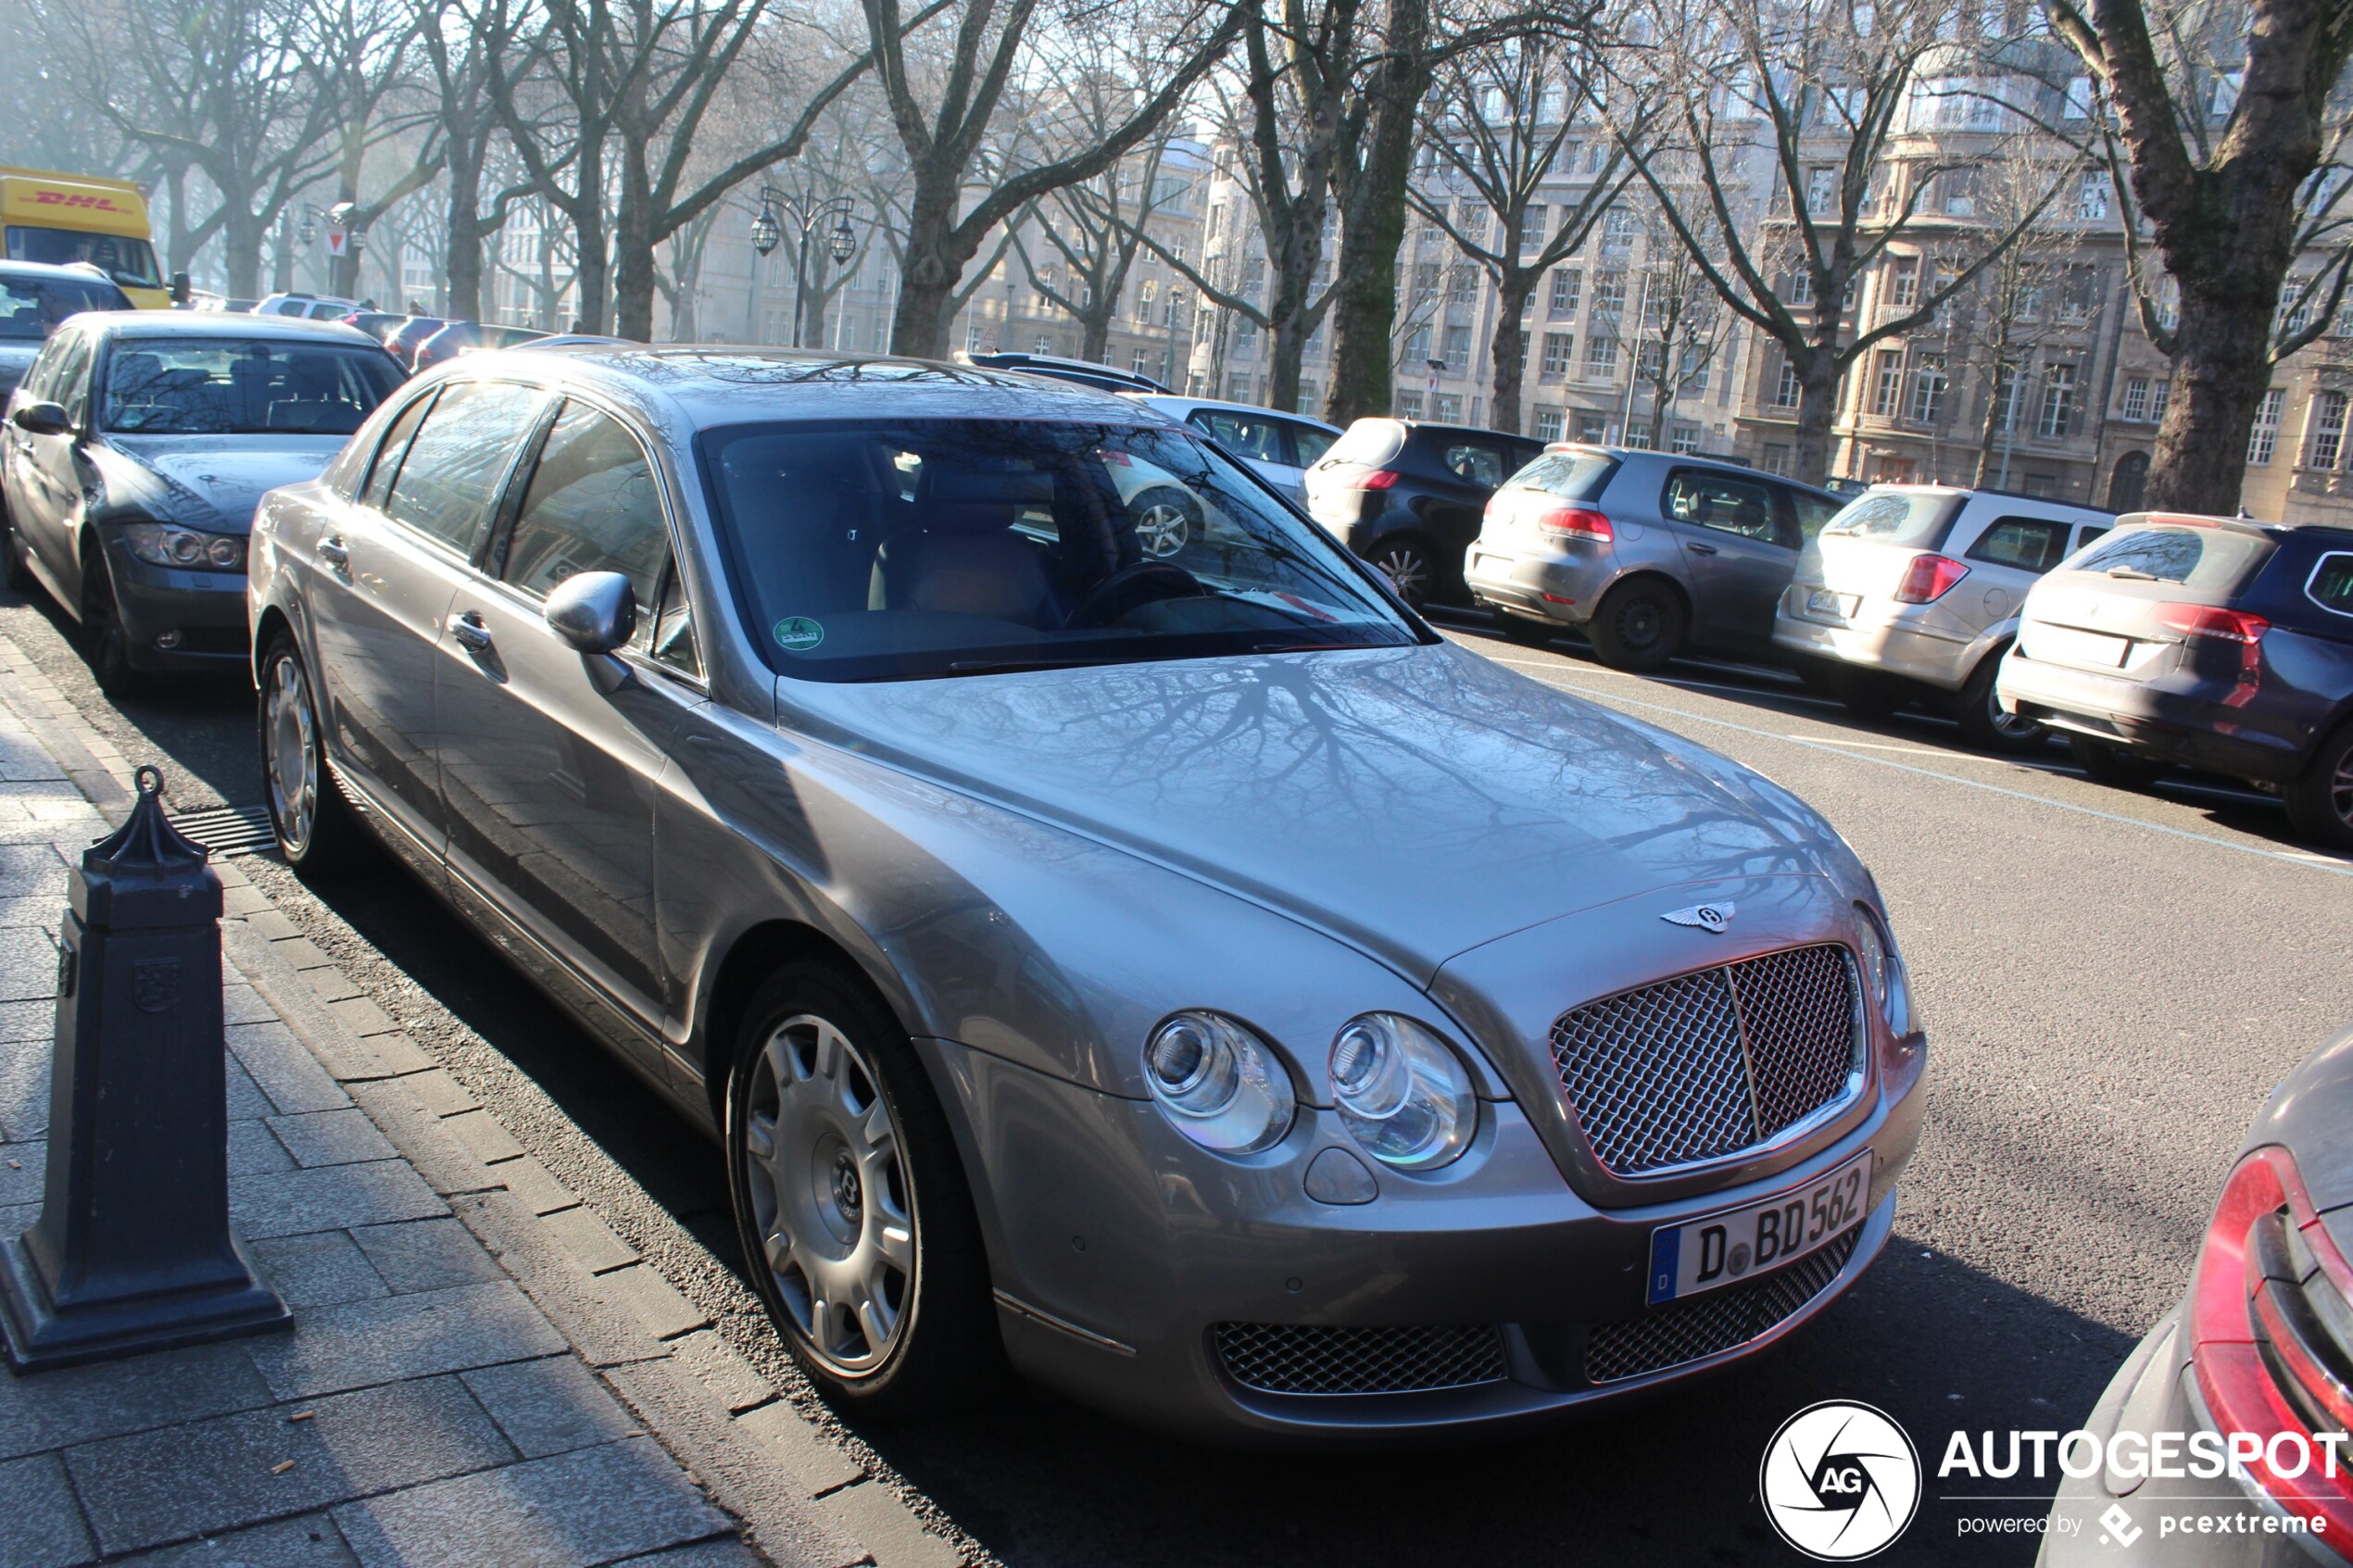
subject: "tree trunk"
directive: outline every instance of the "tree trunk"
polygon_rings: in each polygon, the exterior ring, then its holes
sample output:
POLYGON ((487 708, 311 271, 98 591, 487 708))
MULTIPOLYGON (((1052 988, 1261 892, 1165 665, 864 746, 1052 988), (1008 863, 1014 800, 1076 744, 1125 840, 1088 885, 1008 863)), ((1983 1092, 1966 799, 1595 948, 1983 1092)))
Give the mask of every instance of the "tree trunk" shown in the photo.
MULTIPOLYGON (((233 200, 222 229, 227 292, 231 297, 258 297, 261 294, 261 250, 266 231, 265 220, 233 200)), ((281 269, 291 276, 291 248, 281 238, 280 259, 281 269)))
POLYGON ((1841 368, 1835 355, 1817 349, 1808 368, 1801 372, 1799 409, 1791 478, 1819 487, 1829 475, 1832 428, 1836 418, 1841 368))
POLYGON ((2005 393, 2004 378, 2017 374, 2017 367, 2007 366, 1998 352, 1989 374, 1987 403, 1982 425, 1974 483, 1981 487, 1994 483, 1997 462, 1997 437, 2001 434, 2000 417, 2005 393))
POLYGON ((1513 433, 1519 433, 1526 352, 1521 323, 1522 307, 1534 287, 1533 274, 1521 273, 1500 280, 1497 295, 1498 318, 1491 340, 1492 408, 1489 423, 1494 429, 1513 433))
POLYGON ((462 150, 453 142, 447 170, 451 186, 447 212, 447 237, 445 265, 447 296, 442 308, 453 320, 479 320, 482 315, 482 286, 484 268, 484 226, 479 215, 482 156, 479 143, 468 142, 462 150))
POLYGON ((1343 426, 1356 418, 1388 414, 1392 401, 1392 333, 1396 314, 1396 269, 1406 229, 1406 194, 1419 107, 1431 78, 1426 52, 1429 0, 1391 0, 1386 43, 1389 54, 1368 75, 1367 91, 1378 94, 1368 118, 1362 168, 1351 171, 1337 267, 1339 284, 1332 306, 1333 335, 1331 383, 1325 408, 1326 420, 1343 426))
POLYGON ((978 249, 980 236, 958 237, 956 219, 957 193, 955 177, 919 177, 911 204, 900 296, 893 315, 891 350, 896 355, 932 359, 945 359, 955 293, 964 269, 978 249))
POLYGON ((621 198, 614 222, 614 332, 620 337, 640 343, 652 341, 657 268, 654 248, 651 178, 645 165, 645 144, 633 138, 621 152, 621 198))
POLYGON ((2256 416, 2271 380, 2271 312, 2250 308, 2244 299, 2210 297, 2184 282, 2166 412, 2158 435, 2143 503, 2146 508, 2227 516, 2237 511, 2256 416))
POLYGON ((1082 337, 1078 358, 1101 363, 1108 351, 1108 337, 1113 311, 1099 298, 1096 307, 1079 318, 1082 330, 1082 337))
POLYGON ((1293 310, 1277 317, 1269 332, 1270 358, 1265 406, 1285 412, 1297 410, 1305 337, 1303 314, 1293 310))

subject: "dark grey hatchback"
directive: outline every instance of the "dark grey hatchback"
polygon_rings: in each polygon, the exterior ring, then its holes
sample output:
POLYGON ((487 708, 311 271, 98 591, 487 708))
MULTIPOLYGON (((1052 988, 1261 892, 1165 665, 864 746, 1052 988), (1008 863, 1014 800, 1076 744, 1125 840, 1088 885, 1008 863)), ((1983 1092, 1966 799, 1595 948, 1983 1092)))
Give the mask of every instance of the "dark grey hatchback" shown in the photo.
POLYGON ((1507 478, 1535 459, 1544 448, 1535 440, 1489 430, 1394 419, 1358 419, 1304 475, 1310 514, 1358 556, 1376 565, 1404 601, 1417 608, 1428 602, 1466 606, 1471 600, 1463 576, 1466 548, 1479 533, 1487 502, 1507 478))

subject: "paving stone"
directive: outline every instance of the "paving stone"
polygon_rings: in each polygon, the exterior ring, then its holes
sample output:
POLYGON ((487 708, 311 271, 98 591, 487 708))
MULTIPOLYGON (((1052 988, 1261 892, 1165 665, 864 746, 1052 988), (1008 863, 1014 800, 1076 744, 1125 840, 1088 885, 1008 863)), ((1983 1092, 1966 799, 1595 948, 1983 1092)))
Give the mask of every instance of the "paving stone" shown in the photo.
POLYGON ((426 1052, 404 1031, 369 1036, 365 1044, 381 1062, 384 1075, 407 1075, 428 1070, 434 1066, 434 1059, 426 1052))
POLYGON ((576 1206, 580 1201, 534 1158, 526 1154, 519 1159, 502 1162, 495 1173, 513 1195, 535 1213, 543 1215, 576 1206))
POLYGON ((44 1454, 0 1463, 0 1561, 12 1568, 66 1568, 92 1561, 97 1554, 63 1467, 56 1455, 44 1454))
POLYGON ((0 1207, 0 1237, 11 1236, 19 1234, 37 1221, 41 1208, 40 1203, 0 1207))
POLYGON ((739 1538, 721 1537, 625 1560, 612 1568, 765 1568, 765 1560, 739 1538))
POLYGON ((280 1112, 288 1114, 344 1108, 351 1102, 346 1094, 283 1022, 275 1022, 233 1026, 226 1031, 230 1048, 280 1112))
POLYGON ((361 1164, 331 1166, 233 1178, 229 1182, 233 1223, 248 1237, 281 1236, 422 1218, 446 1212, 446 1205, 405 1161, 388 1160, 361 1164))
POLYGON ((230 1121, 227 1129, 228 1173, 232 1176, 258 1175, 295 1169, 296 1161, 260 1117, 230 1121))
POLYGON ((437 1116, 448 1117, 477 1108, 477 1102, 447 1071, 437 1067, 403 1077, 400 1082, 424 1107, 437 1116))
POLYGON ((233 858, 216 857, 211 862, 212 868, 224 887, 249 885, 249 879, 233 858))
POLYGON ((11 880, 0 883, 0 928, 38 927, 54 933, 58 924, 64 905, 65 875, 61 867, 54 880, 55 890, 32 891, 28 884, 11 880))
POLYGON ((249 928, 265 938, 274 943, 300 936, 302 932, 283 913, 273 908, 249 914, 246 918, 249 928))
POLYGON ((108 1568, 357 1568, 358 1563, 328 1513, 316 1512, 171 1546, 112 1561, 108 1568))
POLYGON ((353 1098, 434 1191, 447 1197, 504 1188, 500 1178, 479 1161, 442 1126, 441 1121, 406 1087, 406 1078, 351 1083, 353 1098))
POLYGON ((636 1261, 638 1255, 619 1239, 597 1215, 585 1208, 577 1208, 547 1216, 541 1223, 561 1248, 592 1273, 600 1273, 636 1261))
POLYGON ((565 1355, 543 1360, 511 1363, 462 1374, 462 1379, 510 1441, 526 1458, 538 1458, 633 1436, 639 1424, 575 1357, 565 1355))
POLYGON ((37 1204, 43 1200, 46 1147, 45 1139, 9 1144, 0 1158, 0 1207, 37 1204))
POLYGON ((225 1054, 225 1062, 227 1114, 231 1120, 258 1120, 278 1112, 278 1109, 260 1089, 244 1065, 233 1054, 225 1054))
POLYGON ((343 1026, 360 1037, 395 1032, 399 1026, 372 1000, 363 995, 327 1003, 328 1012, 343 1026))
POLYGON ((231 1025, 269 1022, 276 1019, 276 1013, 263 998, 248 985, 231 984, 223 986, 224 1022, 231 1025))
POLYGON ((268 1386, 281 1399, 294 1399, 553 1354, 565 1348, 565 1341, 512 1283, 495 1281, 316 1310, 297 1321, 294 1336, 250 1342, 247 1351, 268 1386))
POLYGON ((301 1309, 385 1297, 392 1292, 346 1231, 336 1230, 295 1236, 267 1238, 247 1244, 255 1262, 291 1308, 301 1309))
POLYGON ((864 1477, 868 1472, 845 1450, 829 1441, 787 1402, 779 1400, 751 1410, 736 1418, 735 1428, 760 1443, 769 1457, 793 1477, 805 1497, 830 1492, 864 1477))
POLYGON ((13 1001, 0 1005, 0 1040, 54 1039, 55 1008, 53 1001, 13 1001))
POLYGON ((602 1292, 635 1314, 659 1339, 669 1340, 708 1325, 711 1318, 651 1269, 640 1262, 598 1274, 596 1284, 602 1292))
POLYGON ((408 1294, 505 1278, 503 1272, 475 1238, 455 1218, 440 1217, 406 1223, 359 1227, 349 1235, 394 1293, 408 1294))
POLYGON ((267 1404, 271 1398, 242 1342, 231 1342, 44 1373, 28 1378, 0 1374, 0 1460, 56 1449, 100 1437, 207 1418, 267 1404))
POLYGON ((249 919, 256 914, 272 912, 274 908, 267 897, 257 888, 246 886, 224 888, 224 915, 249 919))
POLYGON ((446 1117, 441 1124, 485 1165, 515 1159, 525 1151, 500 1123, 486 1110, 475 1110, 446 1117))
POLYGON ((870 1480, 831 1493, 816 1501, 815 1509, 867 1549, 876 1568, 963 1568, 963 1555, 945 1539, 924 1529, 919 1519, 886 1485, 870 1480))
POLYGON ((777 1399, 777 1390, 718 1334, 704 1328, 672 1340, 673 1358, 694 1375, 730 1412, 740 1413, 777 1399))
POLYGON ((503 1189, 453 1197, 450 1203, 464 1224, 516 1279, 526 1283, 534 1300, 554 1321, 576 1352, 591 1368, 605 1369, 637 1361, 667 1361, 669 1351, 635 1315, 598 1291, 598 1281, 559 1247, 542 1222, 503 1189))
POLYGON ((53 1000, 57 994, 58 954, 48 932, 40 928, 0 928, 0 1001, 53 1000))
MULTIPOLYGON (((276 957, 298 971, 302 971, 332 966, 333 961, 307 938, 296 937, 271 943, 271 950, 276 957)), ((262 908, 270 908, 265 900, 262 908)))
POLYGON ((349 1504, 336 1511, 335 1519, 366 1568, 406 1568, 429 1562, 436 1568, 570 1568, 605 1562, 727 1532, 728 1524, 649 1439, 642 1437, 522 1463, 349 1504))
POLYGON ((44 1047, 37 1060, 12 1064, 5 1071, 0 1071, 0 1141, 13 1142, 44 1137, 47 1131, 51 1085, 50 1059, 44 1047))
POLYGON ((363 995, 361 988, 338 966, 302 971, 302 976, 323 1002, 333 1003, 363 995))
POLYGON ((286 1404, 78 1447, 64 1456, 101 1547, 108 1552, 126 1551, 321 1508, 368 1494, 439 1479, 510 1461, 515 1453, 458 1379, 437 1376, 308 1402, 308 1418, 296 1423, 286 1404))
POLYGON ((346 1109, 271 1118, 267 1123, 296 1161, 306 1168, 396 1158, 396 1152, 360 1109, 346 1109))

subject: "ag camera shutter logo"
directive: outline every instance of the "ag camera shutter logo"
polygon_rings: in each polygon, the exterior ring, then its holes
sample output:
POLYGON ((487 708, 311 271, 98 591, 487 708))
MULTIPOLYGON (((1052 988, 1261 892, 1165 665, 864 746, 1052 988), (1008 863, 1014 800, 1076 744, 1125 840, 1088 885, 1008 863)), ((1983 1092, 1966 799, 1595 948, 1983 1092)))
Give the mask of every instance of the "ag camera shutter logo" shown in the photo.
POLYGON ((1759 1472, 1759 1495, 1770 1523, 1787 1543, 1806 1557, 1824 1562, 1852 1562, 1876 1555, 1902 1536, 1917 1512, 1921 1491, 1921 1466, 1917 1451, 1904 1429, 1881 1411, 1857 1402, 1831 1400, 1806 1407, 1785 1422, 1768 1444, 1759 1472))

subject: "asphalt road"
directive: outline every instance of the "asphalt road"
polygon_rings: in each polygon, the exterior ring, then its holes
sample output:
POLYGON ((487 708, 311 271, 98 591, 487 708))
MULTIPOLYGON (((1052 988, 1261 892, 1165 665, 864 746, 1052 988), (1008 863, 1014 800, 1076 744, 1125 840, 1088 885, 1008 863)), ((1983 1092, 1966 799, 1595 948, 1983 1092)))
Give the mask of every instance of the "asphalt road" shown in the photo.
MULTIPOLYGON (((1758 1458, 1776 1425, 1816 1399, 1861 1398, 1894 1413, 1933 1465, 1952 1431, 2073 1426, 2137 1336, 2178 1298, 2211 1198, 2256 1106, 2291 1065, 2353 1018, 2353 965, 2346 961, 2353 863, 2299 848, 2275 806, 2236 788, 2187 781, 2136 797, 2078 777, 2057 749, 2022 763, 1980 758, 1928 715, 1861 724, 1769 671, 1692 662, 1652 680, 1607 672, 1575 649, 1523 650, 1462 622, 1453 633, 1531 677, 1679 731, 1761 770, 1822 809, 1871 864, 1888 897, 1931 1037, 1928 1132, 1902 1190, 1895 1240, 1856 1288, 1775 1353, 1696 1388, 1534 1440, 1345 1459, 1237 1456, 1171 1444, 1035 1393, 949 1424, 850 1433, 979 1560, 1028 1568, 1223 1568, 1387 1562, 1659 1565, 1790 1563, 1753 1499, 1758 1458)), ((717 1153, 556 1014, 417 885, 391 868, 313 893, 272 861, 244 861, 271 895, 555 1171, 806 1407, 811 1403, 738 1279, 717 1153)), ((259 801, 249 692, 232 682, 110 705, 94 691, 55 609, 0 594, 0 633, 26 649, 133 759, 165 765, 178 809, 259 801)), ((1961 1535, 1959 1505, 1931 1474, 1919 1516, 1887 1562, 2025 1562, 2032 1541, 1961 1535)))

